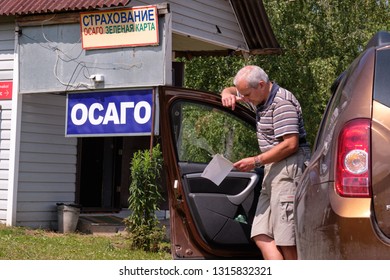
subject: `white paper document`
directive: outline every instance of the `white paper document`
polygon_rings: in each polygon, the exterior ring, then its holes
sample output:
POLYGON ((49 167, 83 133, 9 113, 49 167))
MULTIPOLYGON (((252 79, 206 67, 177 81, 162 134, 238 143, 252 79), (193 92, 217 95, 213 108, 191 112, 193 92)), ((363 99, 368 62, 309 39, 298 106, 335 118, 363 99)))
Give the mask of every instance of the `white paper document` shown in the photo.
POLYGON ((233 168, 233 163, 221 155, 220 154, 216 154, 207 166, 203 172, 201 176, 210 180, 219 186, 220 184, 233 168))

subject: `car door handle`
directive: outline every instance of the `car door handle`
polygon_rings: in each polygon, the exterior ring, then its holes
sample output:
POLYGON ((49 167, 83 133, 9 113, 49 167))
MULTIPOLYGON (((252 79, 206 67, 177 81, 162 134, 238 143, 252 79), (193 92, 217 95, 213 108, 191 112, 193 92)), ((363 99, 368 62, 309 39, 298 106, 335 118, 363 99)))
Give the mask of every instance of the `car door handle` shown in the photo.
POLYGON ((238 205, 242 204, 245 199, 250 195, 256 186, 259 180, 259 176, 255 173, 245 172, 241 172, 239 173, 235 173, 234 176, 237 177, 243 178, 247 178, 251 179, 247 186, 243 191, 238 194, 234 195, 228 195, 227 197, 230 202, 236 205, 238 205))

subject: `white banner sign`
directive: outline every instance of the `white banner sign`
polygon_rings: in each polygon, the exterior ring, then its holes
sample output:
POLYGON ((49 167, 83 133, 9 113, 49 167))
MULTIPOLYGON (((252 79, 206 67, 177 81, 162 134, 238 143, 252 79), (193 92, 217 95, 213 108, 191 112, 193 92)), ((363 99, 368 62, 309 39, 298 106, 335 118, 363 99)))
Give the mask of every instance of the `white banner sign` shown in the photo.
POLYGON ((82 38, 82 45, 84 49, 115 48, 130 46, 159 45, 158 19, 157 6, 140 6, 118 10, 91 12, 85 12, 80 14, 80 23, 82 38))

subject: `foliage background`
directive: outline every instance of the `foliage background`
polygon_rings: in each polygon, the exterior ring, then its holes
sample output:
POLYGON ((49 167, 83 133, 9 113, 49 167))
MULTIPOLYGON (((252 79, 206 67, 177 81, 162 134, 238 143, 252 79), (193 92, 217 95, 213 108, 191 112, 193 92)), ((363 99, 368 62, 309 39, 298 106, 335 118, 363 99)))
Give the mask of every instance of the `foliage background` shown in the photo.
POLYGON ((232 80, 236 72, 243 66, 249 64, 254 64, 263 68, 275 82, 293 92, 301 103, 305 120, 305 126, 308 133, 308 141, 313 144, 320 121, 330 95, 330 87, 333 82, 348 66, 361 51, 372 36, 378 31, 383 30, 390 31, 390 10, 388 0, 316 0, 263 0, 269 18, 275 35, 284 53, 280 55, 248 56, 245 60, 242 56, 194 58, 190 60, 180 59, 186 62, 185 75, 185 87, 199 89, 219 93, 224 87, 232 85, 232 80))
POLYGON ((189 161, 201 163, 207 163, 211 161, 213 155, 217 154, 221 154, 226 158, 233 162, 237 161, 245 157, 258 153, 258 145, 256 135, 253 131, 253 127, 230 114, 227 114, 212 107, 193 103, 184 102, 176 105, 182 107, 174 110, 182 112, 180 132, 180 135, 176 136, 178 145, 177 145, 180 161, 189 161))

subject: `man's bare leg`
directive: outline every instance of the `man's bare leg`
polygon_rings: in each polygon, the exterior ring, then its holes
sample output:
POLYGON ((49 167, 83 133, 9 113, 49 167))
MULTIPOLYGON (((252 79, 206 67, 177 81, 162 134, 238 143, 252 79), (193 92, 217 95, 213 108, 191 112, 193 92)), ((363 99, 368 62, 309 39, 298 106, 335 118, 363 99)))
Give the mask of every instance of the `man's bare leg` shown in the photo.
POLYGON ((283 256, 285 260, 297 260, 297 253, 296 246, 280 246, 279 248, 281 249, 283 256))
POLYGON ((273 239, 266 235, 261 234, 254 237, 253 239, 255 242, 257 246, 261 251, 264 259, 267 260, 283 260, 284 258, 282 254, 282 252, 276 245, 274 240, 273 239))

